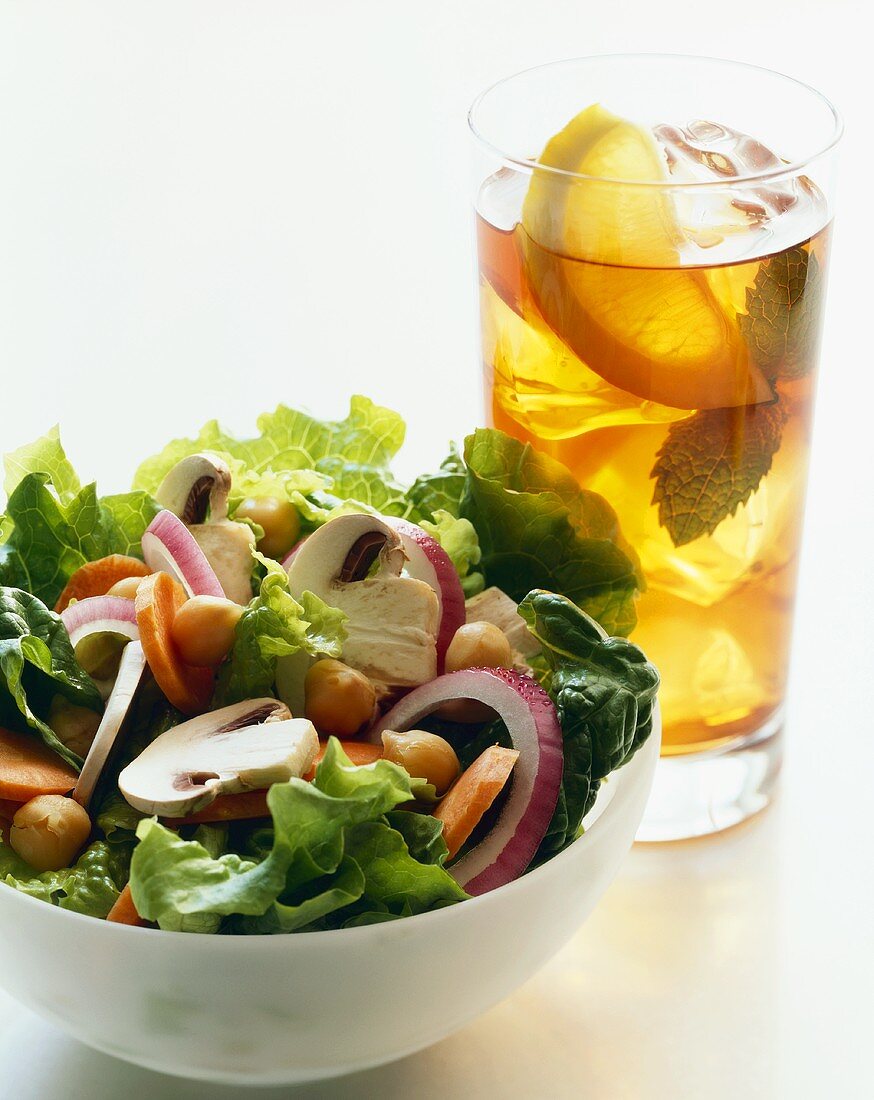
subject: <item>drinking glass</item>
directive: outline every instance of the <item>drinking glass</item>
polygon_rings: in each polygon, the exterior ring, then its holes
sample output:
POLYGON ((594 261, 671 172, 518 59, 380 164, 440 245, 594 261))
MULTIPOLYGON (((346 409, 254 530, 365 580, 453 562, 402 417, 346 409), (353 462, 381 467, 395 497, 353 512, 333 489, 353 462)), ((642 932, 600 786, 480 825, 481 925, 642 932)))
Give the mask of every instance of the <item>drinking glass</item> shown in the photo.
POLYGON ((501 81, 479 96, 468 116, 476 145, 476 210, 485 402, 488 421, 568 466, 583 489, 599 493, 614 509, 640 592, 632 635, 662 674, 663 754, 640 839, 667 840, 716 832, 760 810, 770 799, 781 762, 785 696, 832 215, 834 163, 841 125, 833 106, 812 88, 771 71, 732 62, 685 56, 628 55, 577 59, 538 67, 501 81))

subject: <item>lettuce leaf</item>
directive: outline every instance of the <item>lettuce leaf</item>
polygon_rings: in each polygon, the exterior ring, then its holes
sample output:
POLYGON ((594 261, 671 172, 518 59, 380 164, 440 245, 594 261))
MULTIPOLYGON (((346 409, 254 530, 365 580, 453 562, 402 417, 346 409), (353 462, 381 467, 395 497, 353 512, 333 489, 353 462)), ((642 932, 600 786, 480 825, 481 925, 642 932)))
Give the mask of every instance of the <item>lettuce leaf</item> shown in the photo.
POLYGON ((604 626, 609 633, 628 634, 636 624, 635 597, 644 582, 635 555, 622 536, 615 512, 600 495, 581 489, 569 471, 557 461, 495 429, 481 429, 466 438, 464 451, 467 473, 459 514, 475 526, 482 552, 481 564, 487 584, 498 586, 518 601, 531 589, 544 588, 564 594, 604 626))
MULTIPOLYGON (((216 692, 216 706, 223 706, 248 698, 272 694, 276 676, 277 659, 303 652, 311 656, 339 657, 346 634, 343 624, 347 618, 343 612, 326 604, 312 593, 304 592, 299 603, 290 595, 287 573, 277 562, 256 554, 266 571, 258 594, 244 611, 236 628, 234 644, 228 660, 222 668, 216 692)), ((302 666, 301 675, 305 674, 306 666, 302 666)))
POLYGON ((407 495, 409 501, 419 522, 423 519, 434 520, 437 512, 444 511, 457 518, 460 513, 460 507, 466 484, 466 472, 464 461, 453 443, 449 455, 443 462, 437 473, 420 475, 410 488, 407 495))
POLYGON ((0 882, 38 899, 71 911, 104 919, 119 895, 120 882, 113 875, 112 857, 108 847, 103 841, 95 841, 82 854, 74 866, 56 871, 36 872, 0 839, 0 882))
POLYGON ((576 837, 582 818, 593 804, 602 780, 611 772, 625 764, 650 735, 660 675, 638 647, 624 638, 611 637, 591 618, 564 596, 544 591, 532 591, 521 603, 518 611, 543 648, 543 654, 552 671, 548 688, 556 708, 563 733, 565 761, 559 806, 538 854, 538 862, 559 850, 576 837))
POLYGON ((51 749, 76 768, 81 768, 82 760, 59 740, 45 720, 55 695, 59 694, 73 703, 100 712, 104 707, 96 685, 77 662, 66 630, 59 616, 50 610, 35 597, 19 589, 0 587, 0 721, 20 728, 24 723, 51 749))
POLYGON ((69 501, 81 488, 79 479, 67 457, 60 439, 59 428, 57 424, 42 437, 4 456, 5 481, 3 487, 8 498, 29 473, 45 473, 53 485, 60 499, 69 501))
POLYGON ((9 497, 0 532, 0 583, 26 589, 52 607, 72 573, 87 562, 114 552, 141 557, 140 543, 143 532, 159 509, 153 498, 141 491, 98 498, 95 484, 81 485, 63 449, 56 426, 47 435, 5 456, 5 489, 9 497))
POLYGON ((352 396, 349 415, 342 421, 320 421, 303 412, 281 405, 273 412, 258 417, 259 435, 247 440, 238 439, 223 430, 216 420, 206 423, 195 438, 173 440, 158 454, 144 461, 135 474, 134 487, 153 493, 171 467, 182 458, 202 450, 216 451, 229 458, 234 476, 233 502, 245 493, 264 492, 264 484, 274 484, 277 475, 296 470, 308 474, 308 480, 283 478, 282 489, 291 500, 295 491, 304 497, 323 489, 332 495, 327 508, 350 498, 380 510, 396 510, 404 507, 404 490, 392 478, 388 467, 404 440, 405 424, 397 412, 378 406, 364 396, 352 396))
MULTIPOLYGON (((423 864, 413 857, 402 835, 384 817, 411 797, 409 778, 404 770, 383 759, 365 767, 354 767, 332 737, 312 784, 296 779, 271 787, 267 798, 273 821, 272 847, 259 864, 232 853, 213 858, 197 839, 186 841, 151 818, 138 825, 139 842, 131 865, 131 890, 139 913, 165 928, 181 929, 192 915, 235 916, 227 929, 242 932, 284 932, 341 921, 363 911, 392 915, 401 911, 418 911, 459 900, 466 896, 436 859, 423 864)), ((419 850, 430 847, 425 841, 418 841, 419 850)))
POLYGON ((439 543, 451 560, 461 580, 465 598, 469 598, 483 590, 485 581, 481 572, 475 570, 481 561, 482 555, 476 530, 469 520, 456 517, 444 509, 436 509, 433 522, 426 519, 420 520, 420 526, 439 543))

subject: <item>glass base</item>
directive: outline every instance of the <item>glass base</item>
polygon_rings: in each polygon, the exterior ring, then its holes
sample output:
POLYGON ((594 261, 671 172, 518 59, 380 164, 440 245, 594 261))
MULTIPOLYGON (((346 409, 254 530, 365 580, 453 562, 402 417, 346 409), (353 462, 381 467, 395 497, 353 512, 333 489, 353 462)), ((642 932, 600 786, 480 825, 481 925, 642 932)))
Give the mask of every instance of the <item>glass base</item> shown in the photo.
POLYGON ((673 841, 713 834, 740 823, 765 808, 773 796, 782 758, 783 712, 781 708, 756 732, 715 750, 683 756, 662 757, 659 762, 652 790, 643 821, 636 836, 636 841, 651 842, 673 841))

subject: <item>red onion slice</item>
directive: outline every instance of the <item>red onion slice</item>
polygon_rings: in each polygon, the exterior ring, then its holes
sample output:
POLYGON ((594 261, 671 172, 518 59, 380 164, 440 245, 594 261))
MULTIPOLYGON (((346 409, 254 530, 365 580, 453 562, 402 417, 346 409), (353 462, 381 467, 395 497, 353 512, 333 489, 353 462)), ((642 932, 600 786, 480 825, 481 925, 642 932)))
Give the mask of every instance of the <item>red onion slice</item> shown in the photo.
POLYGON ((439 543, 420 527, 406 520, 389 517, 383 517, 401 536, 408 561, 404 570, 409 576, 424 581, 436 592, 440 609, 439 629, 436 642, 438 665, 438 671, 443 671, 446 651, 456 632, 466 621, 464 594, 458 574, 450 558, 439 543))
POLYGON ((168 510, 162 510, 153 520, 142 537, 142 552, 146 563, 154 572, 165 571, 180 581, 189 596, 205 595, 225 598, 225 592, 205 555, 184 522, 168 510))
POLYGON ((531 678, 507 669, 478 668, 449 673, 411 691, 383 716, 367 735, 368 740, 379 741, 383 730, 390 729, 400 732, 414 728, 416 723, 450 700, 473 699, 491 707, 505 723, 519 758, 514 769, 512 787, 494 826, 485 838, 448 869, 470 895, 482 894, 516 879, 527 869, 547 831, 558 800, 564 763, 562 734, 555 708, 547 693, 531 678))
POLYGON ((88 636, 101 633, 110 633, 123 636, 131 640, 139 640, 139 632, 136 621, 134 601, 123 597, 106 595, 85 598, 69 605, 60 616, 69 635, 74 649, 88 636))

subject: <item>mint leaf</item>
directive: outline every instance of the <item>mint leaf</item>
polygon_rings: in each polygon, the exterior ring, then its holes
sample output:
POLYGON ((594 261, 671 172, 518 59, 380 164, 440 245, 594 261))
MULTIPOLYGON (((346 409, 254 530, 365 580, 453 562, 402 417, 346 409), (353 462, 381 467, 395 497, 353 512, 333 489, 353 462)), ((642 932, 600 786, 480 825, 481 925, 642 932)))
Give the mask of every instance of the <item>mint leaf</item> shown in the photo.
POLYGON ((684 420, 671 425, 650 476, 656 480, 652 503, 658 504, 660 524, 668 530, 675 546, 682 546, 714 531, 720 523, 746 502, 768 472, 779 446, 786 415, 779 402, 751 406, 703 410, 684 420))
POLYGON ((747 314, 738 314, 738 324, 754 360, 770 380, 799 378, 811 370, 815 364, 824 295, 824 281, 817 257, 798 245, 762 261, 753 287, 746 290, 747 314))

